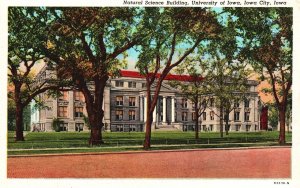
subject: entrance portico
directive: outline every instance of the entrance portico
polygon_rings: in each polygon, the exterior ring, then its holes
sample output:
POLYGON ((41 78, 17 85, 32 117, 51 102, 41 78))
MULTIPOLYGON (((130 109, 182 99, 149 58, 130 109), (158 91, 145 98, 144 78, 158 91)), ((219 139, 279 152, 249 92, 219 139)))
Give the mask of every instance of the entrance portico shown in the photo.
MULTIPOLYGON (((155 127, 166 126, 172 126, 172 124, 176 122, 175 119, 175 99, 176 101, 174 94, 172 95, 160 95, 158 98, 157 104, 153 112, 153 122, 155 126, 155 127)), ((147 112, 147 98, 145 95, 141 95, 143 96, 140 96, 141 105, 140 110, 141 108, 141 117, 143 118, 142 121, 145 122, 146 122, 147 118, 146 114, 147 112)))

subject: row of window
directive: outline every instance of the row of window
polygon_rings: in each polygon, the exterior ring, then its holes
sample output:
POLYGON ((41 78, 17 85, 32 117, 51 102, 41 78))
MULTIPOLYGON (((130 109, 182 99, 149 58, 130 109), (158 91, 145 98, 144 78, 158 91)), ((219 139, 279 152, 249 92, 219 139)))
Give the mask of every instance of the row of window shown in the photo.
MULTIPOLYGON (((210 111, 210 120, 214 120, 215 113, 213 112, 215 111, 210 111)), ((207 112, 203 112, 202 115, 202 120, 205 121, 207 120, 206 113, 207 112)), ((192 112, 192 120, 195 120, 196 118, 196 116, 195 112, 192 112)))
MULTIPOLYGON (((78 91, 74 91, 74 97, 75 101, 84 101, 84 96, 82 92, 78 91)), ((209 98, 208 101, 206 99, 201 102, 202 106, 207 105, 207 102, 209 107, 213 107, 215 104, 215 99, 213 98, 209 98)), ((67 91, 61 91, 61 96, 60 94, 59 100, 61 100, 68 101, 69 97, 69 92, 67 91)), ((123 96, 117 96, 116 99, 116 105, 122 106, 123 104, 123 96)), ((187 108, 188 99, 186 98, 182 98, 181 101, 182 108, 187 108)), ((136 97, 129 97, 129 106, 135 106, 136 97)), ((245 108, 249 108, 250 106, 250 100, 246 99, 244 101, 244 106, 245 108)), ((128 86, 131 88, 136 88, 136 82, 128 82, 128 86)), ((123 87, 124 82, 122 81, 116 81, 116 86, 121 87, 123 87)), ((235 108, 239 108, 240 107, 240 103, 239 102, 235 102, 234 105, 235 108)), ((196 107, 195 106, 195 105, 192 101, 192 108, 196 107)), ((175 102, 175 106, 177 106, 176 103, 176 99, 175 102)))
MULTIPOLYGON (((84 101, 84 94, 83 96, 82 92, 78 91, 74 91, 74 97, 75 101, 84 101)), ((67 91, 61 91, 61 96, 60 94, 59 100, 68 101, 69 99, 69 92, 67 91)))
MULTIPOLYGON (((122 96, 116 96, 116 106, 123 106, 124 104, 124 97, 122 96)), ((136 106, 136 97, 129 97, 129 106, 136 106)), ((182 108, 187 108, 188 104, 187 106, 188 100, 185 98, 180 99, 182 100, 182 108)), ((212 104, 211 102, 211 105, 214 105, 214 100, 211 100, 212 104)), ((161 99, 160 103, 161 107, 163 105, 162 101, 161 99)), ((175 107, 177 107, 176 100, 175 101, 175 107)), ((193 107, 194 109, 194 105, 193 103, 193 107)))
MULTIPOLYGON (((74 91, 74 97, 75 101, 84 101, 84 97, 81 91, 74 91)), ((62 91, 60 96, 59 99, 60 100, 68 101, 69 94, 68 91, 62 91)), ((119 106, 123 106, 124 102, 123 96, 116 96, 116 105, 119 106)), ((136 97, 129 97, 129 106, 136 106, 136 97)), ((188 99, 186 98, 182 98, 181 101, 182 108, 187 108, 188 99)), ((215 104, 214 98, 210 98, 208 103, 210 107, 213 107, 215 104)), ((244 106, 245 108, 249 108, 250 104, 250 100, 244 100, 244 106)), ((129 82, 128 81, 129 87, 134 88, 136 87, 136 83, 134 82, 129 82)), ((239 108, 240 107, 240 103, 239 102, 235 102, 234 105, 235 108, 239 108)), ((118 84, 120 88, 123 84, 123 82, 121 81, 116 81, 116 86, 118 82, 118 84)), ((206 105, 208 101, 204 100, 202 101, 202 105, 206 105)), ((192 108, 196 107, 195 106, 195 105, 192 101, 192 108)), ((176 101, 175 99, 175 107, 177 106, 176 101)))
MULTIPOLYGON (((116 131, 119 132, 124 132, 125 131, 124 126, 125 125, 116 125, 116 131)), ((127 131, 132 132, 138 131, 137 130, 137 129, 136 125, 129 125, 129 130, 127 131)))
MULTIPOLYGON (((116 106, 123 106, 124 104, 124 100, 123 96, 116 96, 116 106)), ((129 106, 136 106, 136 97, 129 97, 129 106)))
MULTIPOLYGON (((200 127, 199 125, 199 131, 214 131, 214 126, 212 125, 203 125, 200 127)), ((183 127, 183 131, 195 131, 195 125, 184 125, 183 127)), ((234 129, 231 131, 240 131, 241 129, 241 125, 239 124, 235 125, 234 124, 234 129)), ((246 125, 246 131, 250 131, 251 127, 251 125, 246 125)), ((257 130, 257 126, 255 124, 255 130, 257 130)), ((232 125, 229 125, 229 131, 231 126, 232 125)), ((225 125, 224 127, 224 132, 225 130, 225 125)))
MULTIPOLYGON (((59 106, 58 109, 58 117, 68 117, 68 107, 66 106, 59 106)), ((83 117, 83 107, 75 107, 74 110, 74 117, 83 117)))
MULTIPOLYGON (((124 118, 124 111, 122 110, 116 110, 116 120, 123 120, 124 118)), ((136 118, 136 114, 135 110, 129 110, 128 117, 129 120, 135 120, 136 118)))
MULTIPOLYGON (((60 123, 59 126, 59 131, 68 131, 68 123, 60 123)), ((75 126, 75 131, 80 131, 78 132, 83 131, 84 123, 76 123, 75 126)))
MULTIPOLYGON (((124 81, 115 81, 115 86, 118 87, 124 87, 124 81)), ((136 82, 134 82, 130 81, 129 83, 128 81, 128 87, 131 88, 136 88, 136 82)), ((143 87, 145 87, 144 82, 142 86, 143 87)))
MULTIPOLYGON (((68 117, 68 107, 64 106, 60 106, 58 109, 58 117, 68 117)), ((83 107, 75 107, 74 112, 74 117, 83 117, 83 107)), ((136 114, 135 110, 129 110, 128 117, 129 120, 135 120, 136 116, 136 114)), ((123 110, 116 110, 116 120, 123 120, 123 110)), ((188 112, 182 112, 181 119, 183 121, 187 121, 188 119, 188 112)), ((240 112, 234 112, 234 121, 240 121, 240 112)), ((245 112, 244 115, 244 121, 249 121, 250 119, 250 112, 245 112)), ((214 111, 210 111, 210 120, 214 120, 216 118, 214 118, 215 116, 214 111)), ((207 112, 203 112, 202 116, 202 120, 205 121, 207 120, 206 113, 207 112)), ((196 119, 196 115, 195 112, 192 112, 192 119, 193 121, 196 119)), ((224 117, 224 121, 225 120, 229 117, 225 115, 224 117)), ((176 115, 177 117, 177 112, 176 115)))
MULTIPOLYGON (((208 125, 202 125, 202 130, 207 131, 214 131, 214 126, 212 125, 206 126, 208 125)), ((240 131, 241 127, 241 125, 239 124, 235 125, 234 126, 234 130, 236 131, 240 131)), ((252 125, 246 125, 246 131, 249 131, 251 126, 252 125)), ((231 126, 232 125, 229 125, 229 131, 231 126)), ((225 131, 225 124, 223 127, 225 131)))
MULTIPOLYGON (((234 121, 240 121, 240 112, 234 112, 234 121)), ((244 121, 249 121, 250 119, 250 112, 245 112, 244 115, 244 121)), ((182 121, 188 121, 186 120, 187 118, 187 112, 182 112, 182 121)), ((207 112, 203 112, 202 116, 201 116, 203 121, 206 121, 207 120, 206 113, 207 112)), ((214 115, 215 117, 214 111, 210 111, 210 120, 214 120, 214 115)), ((196 119, 196 115, 195 112, 192 112, 192 120, 195 120, 196 119)), ((227 120, 228 118, 228 116, 226 115, 224 115, 224 120, 227 120)))

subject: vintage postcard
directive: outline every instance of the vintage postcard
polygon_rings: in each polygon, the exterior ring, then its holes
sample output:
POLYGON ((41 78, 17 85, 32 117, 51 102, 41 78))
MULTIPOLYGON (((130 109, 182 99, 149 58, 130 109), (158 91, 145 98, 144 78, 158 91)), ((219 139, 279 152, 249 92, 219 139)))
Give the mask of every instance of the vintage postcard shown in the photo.
POLYGON ((165 186, 199 186, 212 187, 223 186, 296 187, 300 185, 299 154, 298 102, 299 94, 297 73, 299 69, 297 47, 299 40, 299 17, 300 5, 299 1, 279 0, 128 0, 74 2, 44 1, 24 1, 1 1, 1 87, 2 121, 1 141, 2 145, 1 180, 4 187, 38 187, 42 184, 47 187, 126 186, 138 185, 142 187, 165 186))

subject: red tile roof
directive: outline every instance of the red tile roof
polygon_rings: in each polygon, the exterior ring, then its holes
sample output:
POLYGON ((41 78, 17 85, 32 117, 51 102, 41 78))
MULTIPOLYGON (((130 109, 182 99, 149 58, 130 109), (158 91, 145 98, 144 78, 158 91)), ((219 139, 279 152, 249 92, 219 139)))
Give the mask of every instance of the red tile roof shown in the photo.
MULTIPOLYGON (((202 77, 198 78, 200 77, 195 77, 188 75, 180 75, 168 74, 165 79, 166 80, 171 80, 184 81, 188 81, 190 82, 196 79, 198 80, 198 79, 202 80, 203 79, 202 77)), ((120 76, 122 77, 139 78, 145 78, 145 76, 140 74, 140 73, 136 71, 122 70, 120 72, 120 76)), ((161 74, 159 72, 156 76, 156 78, 159 78, 161 74)))

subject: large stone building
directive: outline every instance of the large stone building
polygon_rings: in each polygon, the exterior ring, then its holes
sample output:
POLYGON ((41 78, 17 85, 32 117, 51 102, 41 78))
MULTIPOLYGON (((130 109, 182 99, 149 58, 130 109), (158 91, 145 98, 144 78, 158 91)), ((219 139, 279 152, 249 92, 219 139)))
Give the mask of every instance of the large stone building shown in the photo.
MULTIPOLYGON (((105 113, 103 121, 105 125, 104 128, 107 131, 119 132, 140 131, 144 131, 146 118, 145 114, 146 94, 145 79, 138 72, 123 70, 120 77, 116 78, 110 78, 105 89, 103 108, 105 113)), ((84 98, 81 92, 75 90, 73 91, 63 91, 61 97, 56 99, 43 94, 38 97, 45 102, 47 108, 35 111, 32 115, 32 131, 53 131, 52 125, 53 119, 57 118, 61 120, 60 127, 60 131, 87 131, 88 127, 85 120, 87 115, 84 98)), ((153 114, 153 130, 169 130, 192 131, 195 127, 194 119, 195 115, 192 103, 183 96, 181 92, 171 87, 167 82, 173 80, 185 81, 189 76, 169 75, 162 86, 156 108, 153 114)), ((260 101, 257 90, 258 81, 248 80, 249 94, 250 97, 246 100, 237 104, 235 109, 229 115, 230 131, 258 131, 260 128, 259 124, 260 116, 260 101)), ((216 114, 217 110, 214 103, 214 98, 211 98, 207 108, 201 118, 201 131, 220 131, 219 118, 216 114)), ((37 80, 45 79, 53 73, 45 66, 37 76, 37 80)))

